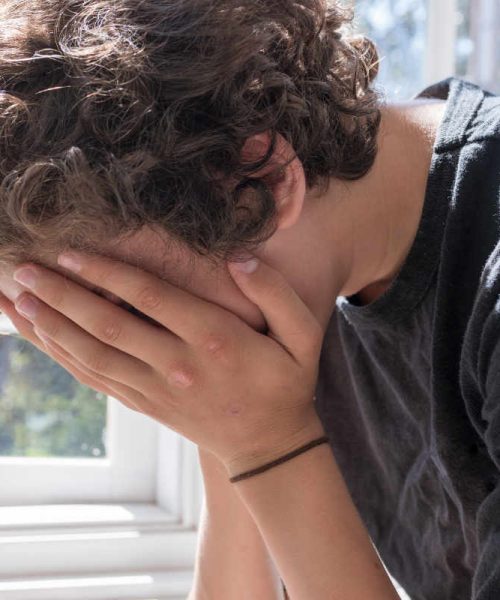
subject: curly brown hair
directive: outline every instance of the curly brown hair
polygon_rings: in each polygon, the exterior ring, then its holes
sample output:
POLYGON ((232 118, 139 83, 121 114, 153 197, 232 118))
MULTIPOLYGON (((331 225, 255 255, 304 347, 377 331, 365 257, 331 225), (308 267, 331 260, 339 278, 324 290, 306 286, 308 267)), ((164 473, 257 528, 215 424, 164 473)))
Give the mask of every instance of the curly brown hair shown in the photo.
POLYGON ((251 176, 270 162, 278 132, 290 143, 303 165, 307 187, 327 185, 328 178, 356 179, 366 174, 374 162, 380 115, 380 98, 370 85, 377 72, 377 52, 368 39, 352 35, 347 27, 353 15, 338 3, 321 0, 58 0, 2 0, 0 18, 0 263, 39 260, 69 247, 94 252, 105 241, 135 233, 144 226, 152 226, 201 254, 227 259, 264 241, 275 231, 275 202, 264 177, 251 176), (251 164, 242 161, 241 150, 247 138, 262 132, 271 133, 271 144, 264 158, 251 164))

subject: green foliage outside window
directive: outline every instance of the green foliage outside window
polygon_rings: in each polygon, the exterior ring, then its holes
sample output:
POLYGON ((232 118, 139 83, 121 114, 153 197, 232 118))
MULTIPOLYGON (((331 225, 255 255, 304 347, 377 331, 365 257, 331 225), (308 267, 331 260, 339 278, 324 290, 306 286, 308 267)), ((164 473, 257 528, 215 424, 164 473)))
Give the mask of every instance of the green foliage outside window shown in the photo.
POLYGON ((39 351, 31 344, 18 336, 0 336, 0 456, 47 457, 84 457, 97 458, 105 456, 104 434, 107 400, 105 395, 80 384, 66 371, 46 355, 39 351))

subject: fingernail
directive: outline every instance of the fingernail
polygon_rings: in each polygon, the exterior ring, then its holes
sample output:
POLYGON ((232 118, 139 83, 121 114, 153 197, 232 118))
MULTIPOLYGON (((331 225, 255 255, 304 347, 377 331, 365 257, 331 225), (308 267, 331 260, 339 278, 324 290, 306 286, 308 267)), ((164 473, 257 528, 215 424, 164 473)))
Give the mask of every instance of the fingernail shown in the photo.
POLYGON ((22 299, 16 302, 16 310, 29 319, 33 319, 36 315, 38 311, 39 305, 38 301, 33 298, 29 296, 24 296, 22 299))
POLYGON ((76 254, 70 253, 66 253, 59 255, 57 260, 58 264, 72 271, 76 272, 80 271, 82 267, 82 263, 80 259, 76 254))
POLYGON ((257 269, 258 263, 258 259, 253 258, 244 262, 235 262, 231 263, 232 267, 236 270, 247 273, 252 273, 257 269))
POLYGON ((34 290, 36 282, 37 275, 33 269, 29 268, 22 268, 14 273, 14 279, 18 282, 27 287, 34 290))

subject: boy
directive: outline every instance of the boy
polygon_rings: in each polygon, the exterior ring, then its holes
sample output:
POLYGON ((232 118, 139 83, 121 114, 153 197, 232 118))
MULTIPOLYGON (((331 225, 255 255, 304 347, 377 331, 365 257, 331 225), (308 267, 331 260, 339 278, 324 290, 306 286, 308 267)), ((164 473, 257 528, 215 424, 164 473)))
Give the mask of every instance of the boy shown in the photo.
MULTIPOLYGON (((13 300, 23 288, 9 280, 15 264, 29 259, 59 270, 54 256, 67 246, 100 252, 133 263, 233 312, 259 332, 267 330, 263 313, 233 283, 223 261, 247 249, 283 275, 321 324, 324 335, 314 404, 355 506, 384 563, 413 599, 492 599, 500 592, 500 549, 497 543, 499 486, 499 299, 500 100, 470 84, 453 78, 426 89, 415 102, 384 107, 370 85, 376 73, 376 55, 371 44, 342 32, 349 16, 336 5, 311 0, 242 4, 213 0, 202 2, 118 2, 53 2, 38 5, 43 27, 30 30, 26 7, 6 30, 0 74, 4 89, 2 104, 1 289, 13 300)), ((199 450, 208 493, 193 598, 279 598, 278 580, 266 548, 270 549, 293 599, 335 597, 395 598, 394 590, 367 568, 373 562, 351 517, 332 501, 331 514, 318 508, 334 494, 333 467, 325 445, 255 478, 255 484, 281 491, 264 506, 236 493, 212 455, 199 450), (339 565, 348 552, 354 575, 346 578, 339 565), (352 540, 342 528, 343 518, 352 528, 352 540), (285 544, 284 529, 297 545, 285 544), (283 522, 279 514, 297 517, 283 522)))

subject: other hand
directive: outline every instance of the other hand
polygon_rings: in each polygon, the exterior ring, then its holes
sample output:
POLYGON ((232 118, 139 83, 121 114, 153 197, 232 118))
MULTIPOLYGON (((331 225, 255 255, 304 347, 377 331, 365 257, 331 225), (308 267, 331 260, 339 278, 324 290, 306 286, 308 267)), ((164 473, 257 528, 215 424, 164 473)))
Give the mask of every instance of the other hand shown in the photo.
POLYGON ((84 279, 109 291, 148 317, 146 321, 42 265, 24 264, 37 275, 31 293, 21 293, 16 302, 17 313, 5 297, 0 304, 21 334, 59 362, 81 382, 116 397, 130 407, 151 417, 213 453, 222 461, 231 476, 274 459, 324 433, 315 411, 313 397, 323 333, 320 324, 279 272, 259 260, 254 272, 243 272, 230 263, 229 270, 235 282, 246 296, 260 308, 268 324, 268 334, 258 333, 234 314, 133 266, 103 257, 77 253, 81 268, 76 272, 84 279), (37 305, 36 315, 21 315, 21 306, 28 297, 37 305))

